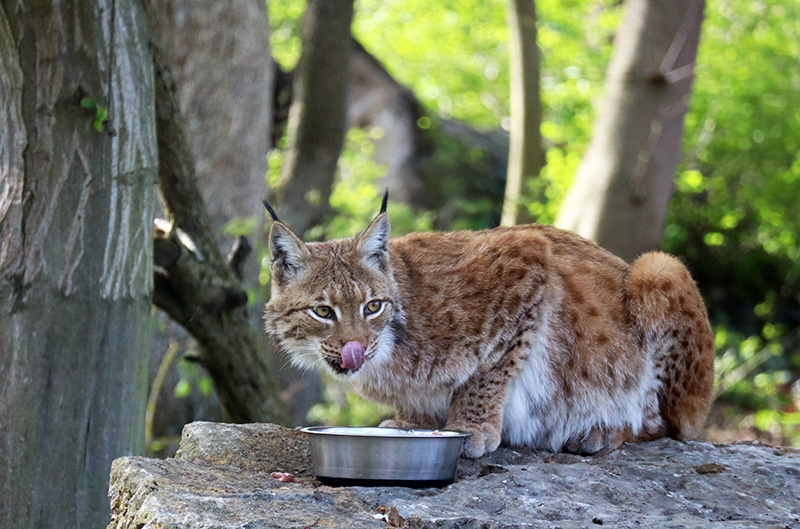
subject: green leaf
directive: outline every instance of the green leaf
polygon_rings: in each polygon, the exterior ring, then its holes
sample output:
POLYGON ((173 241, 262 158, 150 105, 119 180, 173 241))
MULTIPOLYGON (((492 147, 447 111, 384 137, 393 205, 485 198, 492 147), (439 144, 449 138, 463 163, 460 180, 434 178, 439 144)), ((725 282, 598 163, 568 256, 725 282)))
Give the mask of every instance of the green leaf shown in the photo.
POLYGON ((102 132, 103 123, 106 119, 108 114, 107 109, 103 107, 98 105, 96 114, 93 126, 98 132, 102 132))
POLYGON ((185 398, 191 394, 191 386, 187 379, 181 379, 176 385, 174 389, 174 396, 177 398, 185 398))
POLYGON ((210 375, 206 375, 199 379, 198 384, 198 388, 202 395, 207 397, 213 394, 213 383, 210 375))

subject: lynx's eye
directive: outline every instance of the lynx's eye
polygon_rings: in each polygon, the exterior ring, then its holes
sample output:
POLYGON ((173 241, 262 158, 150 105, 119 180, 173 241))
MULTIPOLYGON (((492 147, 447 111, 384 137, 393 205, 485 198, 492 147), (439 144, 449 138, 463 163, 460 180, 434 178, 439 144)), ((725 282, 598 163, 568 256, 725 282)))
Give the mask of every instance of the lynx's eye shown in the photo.
POLYGON ((373 300, 366 305, 364 309, 365 316, 377 314, 381 310, 382 306, 382 302, 379 300, 373 300))
POLYGON ((317 306, 312 309, 315 315, 321 318, 326 319, 331 319, 335 316, 332 308, 327 306, 317 306))

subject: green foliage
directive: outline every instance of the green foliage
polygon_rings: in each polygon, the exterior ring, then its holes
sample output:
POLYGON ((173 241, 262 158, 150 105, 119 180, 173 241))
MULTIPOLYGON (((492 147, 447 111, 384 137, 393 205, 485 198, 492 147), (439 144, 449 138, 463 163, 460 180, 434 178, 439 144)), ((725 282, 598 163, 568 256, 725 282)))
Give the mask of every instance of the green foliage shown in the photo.
POLYGON ((741 415, 734 420, 741 424, 746 424, 769 435, 777 441, 800 446, 800 383, 797 379, 797 374, 800 370, 800 332, 789 333, 787 328, 769 323, 764 325, 761 334, 747 336, 731 330, 724 324, 717 325, 715 331, 718 355, 715 367, 717 382, 716 386, 720 402, 740 410, 741 415))
POLYGON ((256 219, 250 215, 246 217, 233 217, 222 229, 223 233, 227 235, 238 236, 252 236, 255 227, 256 219))
POLYGON ((326 386, 324 402, 314 405, 309 412, 308 419, 312 424, 362 426, 376 426, 384 419, 393 415, 393 410, 389 407, 364 400, 344 386, 328 378, 326 386))
POLYGON ((276 61, 286 70, 290 70, 294 68, 300 56, 301 46, 299 31, 300 21, 306 6, 305 0, 269 0, 267 3, 271 28, 270 41, 271 52, 276 61))
MULTIPOLYGON (((213 391, 213 383, 209 374, 198 366, 196 362, 183 357, 180 361, 178 365, 180 372, 180 378, 173 391, 175 398, 184 398, 189 396, 195 389, 200 392, 203 396, 208 397, 212 395, 213 391)), ((190 357, 198 354, 197 351, 187 350, 185 354, 190 357)))
POLYGON ((746 365, 748 373, 722 393, 721 400, 747 410, 749 424, 781 441, 800 444, 797 410, 800 368, 797 344, 800 296, 800 140, 800 70, 796 67, 800 61, 800 3, 775 1, 711 0, 708 4, 699 53, 694 93, 686 123, 683 162, 677 176, 675 193, 665 231, 664 248, 687 261, 702 290, 708 295, 709 310, 718 333, 726 327, 738 329, 746 338, 734 333, 720 352, 719 367, 723 374, 746 365), (764 352, 756 366, 748 366, 755 349, 764 352))
POLYGON ((800 107, 797 96, 800 91, 800 30, 796 21, 800 18, 800 4, 774 1, 750 2, 742 0, 720 1, 710 1, 699 54, 695 91, 686 124, 683 165, 677 179, 677 191, 671 207, 664 243, 666 249, 683 255, 696 266, 695 272, 703 283, 725 286, 725 298, 757 304, 763 300, 753 298, 778 290, 785 298, 800 291, 800 170, 800 107))
POLYGON ((508 113, 508 32, 505 22, 505 2, 474 0, 447 0, 433 3, 423 0, 386 1, 382 0, 359 0, 352 30, 368 50, 379 58, 395 79, 412 88, 418 97, 436 114, 443 117, 454 117, 480 126, 495 127, 508 113))
POLYGON ((108 115, 107 108, 99 105, 92 99, 88 97, 83 97, 80 102, 81 107, 88 110, 94 110, 95 114, 93 126, 98 132, 102 132, 102 126, 108 115))

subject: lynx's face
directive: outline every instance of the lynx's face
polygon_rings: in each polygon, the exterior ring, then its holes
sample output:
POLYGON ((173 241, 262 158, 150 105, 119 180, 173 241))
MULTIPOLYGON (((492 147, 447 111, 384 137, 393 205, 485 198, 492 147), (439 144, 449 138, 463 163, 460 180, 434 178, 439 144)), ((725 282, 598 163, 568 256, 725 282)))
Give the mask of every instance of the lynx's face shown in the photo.
POLYGON ((326 369, 339 378, 349 378, 374 369, 390 356, 396 335, 403 330, 404 319, 387 249, 389 227, 387 215, 382 212, 365 232, 352 238, 319 243, 303 244, 283 223, 275 222, 269 235, 272 258, 272 297, 266 308, 265 315, 267 330, 289 355, 292 362, 299 367, 326 369))

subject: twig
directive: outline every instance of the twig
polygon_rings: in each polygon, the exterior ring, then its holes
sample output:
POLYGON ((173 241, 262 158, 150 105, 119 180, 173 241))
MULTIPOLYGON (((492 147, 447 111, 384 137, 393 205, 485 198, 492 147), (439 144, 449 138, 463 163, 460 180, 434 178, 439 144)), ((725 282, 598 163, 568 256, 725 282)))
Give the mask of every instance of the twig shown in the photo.
POLYGON ((167 373, 175 357, 178 350, 178 342, 171 342, 160 364, 156 375, 153 381, 147 404, 145 430, 145 442, 148 448, 152 440, 152 430, 154 415, 159 394, 167 373))

